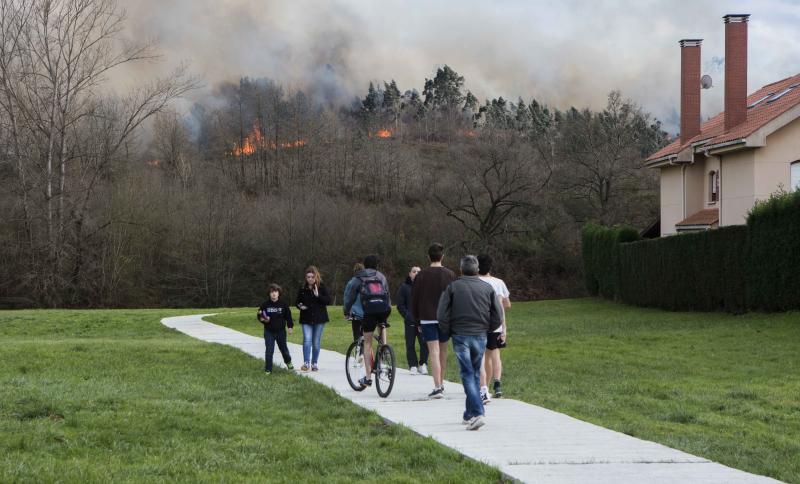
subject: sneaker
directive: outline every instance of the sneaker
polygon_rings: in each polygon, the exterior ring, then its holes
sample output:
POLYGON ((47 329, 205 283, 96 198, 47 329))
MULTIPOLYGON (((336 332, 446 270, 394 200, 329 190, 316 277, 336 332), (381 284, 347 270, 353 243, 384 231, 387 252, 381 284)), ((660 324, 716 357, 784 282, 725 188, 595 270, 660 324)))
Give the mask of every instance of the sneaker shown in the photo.
POLYGON ((470 419, 466 419, 462 420, 462 425, 468 425, 470 421, 470 419))
POLYGON ((436 387, 429 395, 428 393, 428 398, 431 399, 440 399, 444 397, 444 391, 443 387, 436 387))
POLYGON ((411 375, 415 375, 419 374, 417 367, 413 366, 411 368, 410 366, 409 372, 411 375))
POLYGON ((485 421, 483 417, 479 415, 470 419, 466 427, 467 430, 477 430, 485 424, 485 421))
POLYGON ((269 375, 273 372, 270 370, 265 370, 265 375, 269 375))
POLYGON ((484 392, 481 392, 481 395, 482 403, 485 405, 491 402, 491 398, 487 390, 484 394, 484 392))
POLYGON ((503 394, 502 390, 501 383, 500 381, 495 381, 493 386, 494 390, 494 397, 497 398, 501 398, 503 394))
POLYGON ((286 364, 287 369, 290 370, 294 370, 294 367, 292 363, 290 362, 286 364))
POLYGON ((362 377, 359 381, 360 385, 364 387, 368 387, 372 385, 372 380, 365 377, 362 377))
POLYGON ((305 363, 301 366, 300 370, 305 372, 308 371, 309 371, 310 367, 308 362, 303 362, 305 363))
POLYGON ((311 369, 313 371, 318 371, 319 369, 317 364, 312 364, 311 369))
POLYGON ((421 364, 423 365, 420 365, 418 370, 420 375, 427 375, 428 373, 427 365, 425 364, 421 364))

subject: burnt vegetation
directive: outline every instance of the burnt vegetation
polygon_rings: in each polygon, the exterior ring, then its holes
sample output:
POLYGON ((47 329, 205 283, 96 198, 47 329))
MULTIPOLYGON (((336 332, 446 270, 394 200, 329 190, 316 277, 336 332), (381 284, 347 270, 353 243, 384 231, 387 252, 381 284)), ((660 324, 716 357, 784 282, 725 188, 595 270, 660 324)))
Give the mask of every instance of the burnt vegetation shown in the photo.
POLYGON ((316 101, 309 91, 290 90, 273 80, 247 78, 223 84, 185 113, 170 108, 170 102, 198 87, 184 69, 119 96, 105 94, 106 72, 121 64, 145 61, 154 55, 151 45, 116 46, 124 15, 111 0, 0 0, 0 306, 99 307, 206 306, 249 305, 262 298, 265 284, 273 280, 293 290, 308 263, 319 265, 334 294, 340 294, 353 263, 368 253, 382 254, 382 267, 397 285, 411 264, 422 265, 428 243, 442 240, 449 248, 450 265, 464 252, 488 251, 496 257, 495 267, 518 299, 562 297, 581 292, 579 230, 586 221, 644 227, 658 216, 656 175, 641 166, 643 158, 666 142, 659 122, 614 91, 603 110, 555 109, 537 100, 478 99, 466 88, 467 80, 445 65, 417 89, 404 90, 393 81, 369 85, 364 97, 344 106, 316 101))

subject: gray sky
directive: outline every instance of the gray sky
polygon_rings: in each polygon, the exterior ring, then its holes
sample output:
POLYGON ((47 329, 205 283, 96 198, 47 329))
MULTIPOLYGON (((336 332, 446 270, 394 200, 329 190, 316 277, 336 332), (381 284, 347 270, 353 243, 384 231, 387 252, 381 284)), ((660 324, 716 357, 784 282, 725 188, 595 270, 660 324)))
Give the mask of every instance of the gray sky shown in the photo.
POLYGON ((290 88, 316 86, 320 93, 346 100, 365 92, 368 82, 396 79, 401 89, 421 88, 425 77, 431 77, 437 67, 447 64, 466 77, 466 86, 482 100, 501 95, 512 100, 533 98, 557 107, 603 107, 608 92, 616 88, 664 121, 668 130, 675 131, 678 120, 679 68, 679 39, 703 38, 703 73, 713 76, 715 88, 703 92, 703 117, 710 117, 721 110, 723 94, 724 37, 723 14, 752 13, 749 29, 749 90, 800 72, 800 0, 720 0, 688 2, 645 0, 595 1, 575 0, 557 1, 456 1, 390 0, 376 1, 246 0, 141 0, 126 5, 130 38, 157 38, 165 58, 160 64, 117 73, 115 79, 142 79, 186 61, 211 89, 215 83, 244 76, 272 78, 290 88))

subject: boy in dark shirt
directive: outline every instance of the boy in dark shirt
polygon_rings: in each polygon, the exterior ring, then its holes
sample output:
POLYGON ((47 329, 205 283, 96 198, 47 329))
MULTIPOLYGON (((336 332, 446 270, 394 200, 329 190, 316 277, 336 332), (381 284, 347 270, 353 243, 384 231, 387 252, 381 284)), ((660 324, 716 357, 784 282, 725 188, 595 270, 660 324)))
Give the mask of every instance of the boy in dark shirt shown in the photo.
POLYGON ((293 322, 290 307, 283 301, 279 299, 283 292, 280 286, 273 283, 268 286, 269 299, 260 305, 257 316, 258 320, 264 327, 264 336, 266 349, 265 358, 265 374, 271 374, 273 366, 273 355, 276 341, 288 370, 294 369, 291 360, 291 356, 287 344, 286 325, 290 335, 293 330, 293 322))

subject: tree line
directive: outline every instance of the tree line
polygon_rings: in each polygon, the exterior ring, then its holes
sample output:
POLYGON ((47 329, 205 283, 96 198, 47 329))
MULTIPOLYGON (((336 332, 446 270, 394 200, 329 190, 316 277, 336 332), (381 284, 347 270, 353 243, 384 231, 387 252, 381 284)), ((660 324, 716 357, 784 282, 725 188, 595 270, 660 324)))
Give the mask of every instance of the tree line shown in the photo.
POLYGON ((114 0, 0 0, 0 306, 86 307, 224 306, 252 304, 263 297, 265 283, 276 281, 293 290, 307 264, 319 265, 330 288, 338 295, 357 260, 369 253, 381 254, 383 270, 398 286, 409 266, 424 264, 425 249, 432 240, 446 243, 451 264, 464 252, 490 252, 516 298, 564 297, 581 293, 579 229, 586 221, 644 226, 658 217, 656 174, 641 167, 643 158, 667 141, 659 122, 618 92, 610 93, 604 110, 553 108, 538 100, 477 99, 466 87, 466 79, 445 65, 417 89, 402 90, 394 80, 369 85, 364 96, 344 105, 318 102, 301 89, 290 90, 274 80, 246 78, 221 84, 186 112, 177 112, 170 103, 199 86, 183 67, 166 79, 155 79, 124 94, 111 94, 105 74, 119 65, 147 61, 157 55, 153 45, 118 43, 125 16, 114 0))

